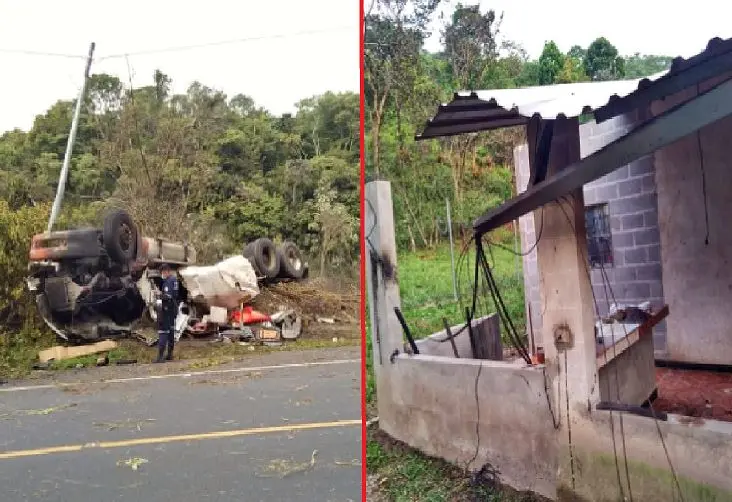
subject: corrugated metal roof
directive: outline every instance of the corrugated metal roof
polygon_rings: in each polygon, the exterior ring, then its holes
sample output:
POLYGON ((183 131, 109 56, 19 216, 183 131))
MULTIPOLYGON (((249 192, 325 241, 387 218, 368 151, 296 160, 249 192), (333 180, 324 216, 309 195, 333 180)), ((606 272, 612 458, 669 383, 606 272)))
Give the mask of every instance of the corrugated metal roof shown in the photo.
POLYGON ((676 58, 668 71, 640 79, 562 84, 512 89, 502 89, 458 92, 449 104, 441 105, 435 117, 429 121, 422 134, 416 139, 426 139, 525 124, 534 115, 548 120, 560 117, 574 117, 594 111, 597 120, 604 120, 636 108, 642 103, 662 98, 687 87, 691 80, 705 79, 732 70, 732 39, 724 40, 714 37, 704 51, 688 59, 676 58), (693 73, 687 71, 695 68, 697 73, 687 78, 681 77, 693 73))

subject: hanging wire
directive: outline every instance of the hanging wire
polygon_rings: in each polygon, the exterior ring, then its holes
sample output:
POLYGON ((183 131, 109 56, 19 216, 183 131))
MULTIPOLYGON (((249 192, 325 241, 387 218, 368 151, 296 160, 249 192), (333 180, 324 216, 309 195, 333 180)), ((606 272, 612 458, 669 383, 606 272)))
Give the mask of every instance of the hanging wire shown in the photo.
MULTIPOLYGON (((659 422, 652 403, 649 400, 649 406, 659 437, 663 449, 671 472, 673 481, 678 491, 681 502, 685 502, 682 490, 664 438, 661 430, 659 422)), ((576 231, 569 215, 564 209, 564 207, 560 204, 563 212, 575 235, 576 231)), ((608 288, 614 303, 618 304, 612 287, 608 280, 608 288)), ((599 317, 599 308, 593 289, 592 293, 596 311, 599 317)), ((625 458, 626 472, 626 476, 628 476, 628 485, 630 488, 630 483, 627 462, 627 457, 625 458)), ((621 322, 626 338, 629 334, 625 325, 621 322)), ((589 266, 585 266, 591 283, 591 276, 589 266)), ((589 264, 589 257, 584 255, 585 263, 589 264)), ((565 196, 559 198, 566 201, 569 204, 571 204, 565 196)), ((614 332, 612 336, 613 347, 616 351, 614 340, 614 332)), ((613 434, 613 443, 615 443, 615 439, 613 434)), ((602 322, 601 325, 601 335, 602 333, 602 322)), ((622 412, 620 415, 622 421, 622 412)), ((623 442, 626 440, 623 436, 623 442)), ((616 377, 617 375, 617 367, 616 369, 616 377)), ((612 411, 611 413, 611 421, 612 419, 612 411)), ((607 355, 605 358, 607 362, 607 355)))
POLYGON ((354 27, 348 26, 341 26, 339 27, 316 30, 306 30, 302 31, 258 36, 248 37, 181 46, 177 46, 113 54, 99 58, 98 61, 110 59, 123 58, 131 56, 139 56, 164 53, 187 51, 196 49, 244 43, 255 41, 270 40, 331 33, 346 31, 352 31, 354 27))
POLYGON ((63 53, 58 53, 42 51, 37 51, 21 49, 10 49, 0 48, 0 53, 22 55, 39 56, 52 57, 72 59, 81 59, 83 60, 87 59, 88 55, 82 55, 63 53))

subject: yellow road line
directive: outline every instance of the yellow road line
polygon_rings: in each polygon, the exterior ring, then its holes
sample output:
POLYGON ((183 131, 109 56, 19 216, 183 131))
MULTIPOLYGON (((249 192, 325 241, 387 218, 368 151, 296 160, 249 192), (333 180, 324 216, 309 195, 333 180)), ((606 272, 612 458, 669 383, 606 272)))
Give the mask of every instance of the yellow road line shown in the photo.
POLYGON ((9 459, 61 453, 77 452, 89 448, 104 449, 187 441, 195 441, 282 432, 362 425, 362 420, 343 420, 341 421, 325 422, 254 428, 204 433, 133 439, 126 440, 98 442, 85 444, 70 445, 24 450, 0 452, 0 459, 9 459))

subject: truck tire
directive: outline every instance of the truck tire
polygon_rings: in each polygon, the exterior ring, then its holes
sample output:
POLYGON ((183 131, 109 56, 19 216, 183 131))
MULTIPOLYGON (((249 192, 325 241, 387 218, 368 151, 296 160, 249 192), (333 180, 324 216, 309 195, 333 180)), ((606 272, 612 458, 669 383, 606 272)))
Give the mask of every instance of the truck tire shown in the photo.
POLYGON ((293 242, 285 241, 277 250, 280 263, 280 276, 287 278, 298 279, 302 278, 304 271, 304 263, 299 248, 293 242))
POLYGON ((242 252, 243 256, 249 261, 257 275, 262 275, 262 272, 258 268, 255 259, 253 242, 245 245, 242 252))
POLYGON ((261 238, 254 241, 252 245, 253 258, 259 273, 269 279, 274 279, 278 276, 280 269, 280 262, 275 245, 269 238, 261 238))
POLYGON ((105 249, 110 258, 119 263, 124 263, 136 259, 137 243, 137 229, 131 217, 126 211, 120 210, 113 210, 105 217, 103 229, 103 241, 105 249))

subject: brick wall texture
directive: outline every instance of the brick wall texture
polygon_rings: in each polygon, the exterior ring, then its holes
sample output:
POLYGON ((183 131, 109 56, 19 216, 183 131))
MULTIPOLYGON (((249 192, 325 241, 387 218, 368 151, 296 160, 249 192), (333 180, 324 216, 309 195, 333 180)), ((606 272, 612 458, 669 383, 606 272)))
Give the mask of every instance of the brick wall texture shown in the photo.
MULTIPOLYGON (((612 293, 617 303, 637 303, 650 300, 656 309, 664 304, 662 282, 661 255, 654 166, 652 156, 648 156, 621 168, 585 186, 583 191, 586 206, 607 203, 610 216, 614 265, 605 267, 612 295, 608 291, 600 269, 596 268, 591 271, 592 284, 599 310, 604 313, 613 301, 612 293)), ((629 131, 637 120, 635 116, 621 116, 599 124, 592 122, 580 125, 580 149, 582 157, 586 157, 629 131)), ((538 266, 535 251, 523 257, 527 312, 531 309, 534 333, 539 334, 541 327, 541 307, 538 266)), ((517 189, 519 193, 525 191, 530 174, 527 145, 521 145, 514 150, 517 189)), ((527 251, 536 242, 536 232, 533 215, 529 214, 520 219, 519 226, 521 232, 522 250, 527 251)), ((656 350, 662 352, 665 348, 665 322, 654 328, 654 342, 656 350)))

